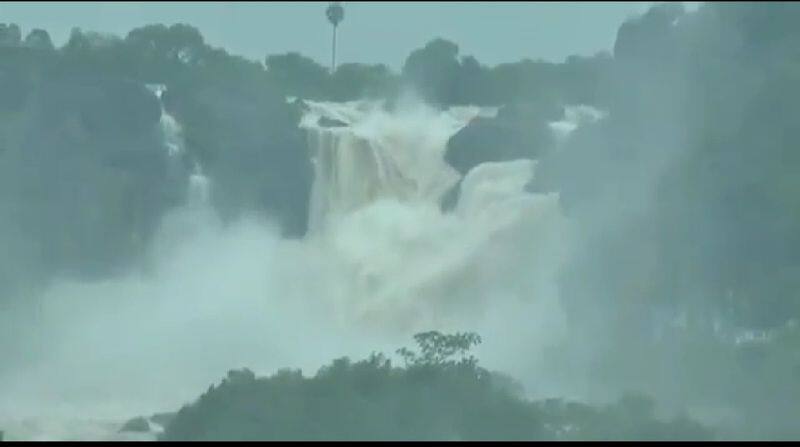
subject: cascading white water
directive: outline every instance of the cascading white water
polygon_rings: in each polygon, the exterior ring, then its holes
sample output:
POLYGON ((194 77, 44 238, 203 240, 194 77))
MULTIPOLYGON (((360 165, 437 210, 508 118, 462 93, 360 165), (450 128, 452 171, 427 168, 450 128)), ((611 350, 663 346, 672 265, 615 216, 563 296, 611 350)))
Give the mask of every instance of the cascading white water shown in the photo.
POLYGON ((210 180, 205 175, 200 164, 196 162, 189 178, 188 200, 187 201, 190 206, 200 206, 208 203, 210 195, 210 180))
POLYGON ((458 181, 458 173, 445 163, 443 157, 447 139, 467 123, 467 119, 450 114, 438 114, 423 108, 424 116, 411 116, 410 112, 394 116, 383 110, 381 102, 326 103, 308 102, 310 109, 302 119, 301 126, 309 131, 309 144, 315 169, 315 178, 310 206, 310 228, 313 234, 332 221, 378 199, 396 199, 408 202, 434 202, 458 181), (319 119, 336 120, 346 126, 324 128, 319 125, 319 119))
POLYGON ((388 113, 379 102, 330 103, 307 101, 308 110, 300 123, 308 132, 316 173, 310 206, 311 239, 325 248, 345 278, 347 300, 336 307, 356 321, 385 329, 394 328, 405 333, 430 327, 478 325, 481 311, 507 300, 535 300, 536 286, 521 278, 531 278, 532 263, 540 264, 539 274, 558 268, 561 217, 557 194, 530 194, 523 190, 534 174, 535 161, 527 160, 483 164, 470 171, 463 180, 459 200, 452 215, 439 210, 440 198, 461 179, 458 173, 443 160, 449 138, 477 116, 497 113, 475 107, 460 107, 441 112, 419 104, 388 113), (328 121, 338 125, 329 127, 319 124, 328 121), (478 319, 463 320, 469 314, 478 319))
MULTIPOLYGON (((341 104, 312 102, 300 125, 307 130, 315 164, 310 232, 302 241, 282 239, 272 226, 246 220, 223 228, 206 206, 210 185, 198 163, 190 176, 187 205, 165 217, 152 248, 155 271, 96 283, 57 281, 44 295, 42 337, 53 341, 33 363, 0 377, 0 413, 0 425, 11 439, 125 439, 114 431, 126 417, 175 409, 196 397, 229 369, 246 366, 263 375, 283 367, 302 367, 307 373, 341 355, 361 358, 374 349, 388 353, 409 343, 411 334, 420 330, 475 330, 485 338, 477 353, 483 364, 509 373, 526 383, 543 383, 537 375, 537 352, 562 336, 563 324, 554 278, 568 245, 557 194, 530 194, 524 188, 536 171, 534 160, 479 164, 462 178, 443 161, 447 140, 477 115, 491 115, 496 111, 463 106, 440 112, 418 103, 389 112, 374 102, 361 101, 341 104), (442 212, 438 202, 444 193, 461 179, 459 199, 452 212, 442 212), (323 127, 319 120, 324 117, 340 127, 323 127)), ((161 124, 168 153, 175 160, 184 148, 177 122, 164 111, 161 124)))
POLYGON ((180 126, 173 116, 166 111, 163 102, 163 94, 167 89, 165 85, 161 84, 148 84, 147 87, 157 96, 161 110, 161 114, 159 123, 163 138, 164 143, 167 149, 170 159, 176 159, 184 151, 184 144, 182 130, 180 126))
MULTIPOLYGON (((163 102, 163 95, 167 90, 166 86, 162 84, 148 84, 147 88, 155 94, 160 104, 161 112, 159 123, 159 127, 169 160, 176 164, 180 162, 180 157, 185 153, 185 143, 183 135, 183 129, 175 118, 166 109, 163 102)), ((210 196, 210 180, 205 175, 199 162, 195 160, 192 172, 189 174, 188 183, 187 206, 197 207, 207 204, 210 196)))
MULTIPOLYGON (((29 382, 26 377, 12 376, 0 376, 12 382, 19 380, 21 386, 12 386, 18 397, 31 398, 37 404, 36 395, 40 398, 53 393, 45 408, 39 408, 40 415, 48 414, 46 417, 25 417, 27 410, 21 410, 28 403, 21 400, 9 410, 6 403, 0 399, 0 429, 6 428, 10 440, 153 440, 156 433, 120 433, 119 408, 129 407, 127 403, 118 404, 110 403, 100 405, 100 411, 95 408, 80 416, 75 416, 72 402, 74 389, 47 386, 47 382, 53 382, 52 378, 48 378, 51 365, 45 365, 34 369, 33 375, 38 377, 38 383, 29 382)), ((151 250, 154 258, 175 256, 173 252, 185 244, 194 242, 208 233, 208 225, 216 220, 209 204, 211 185, 199 162, 195 161, 192 171, 186 176, 187 188, 185 203, 164 218, 151 250)), ((161 111, 159 129, 171 169, 185 175, 182 160, 185 150, 185 143, 180 123, 164 108, 163 95, 167 87, 158 83, 146 86, 158 99, 161 111)), ((76 342, 67 358, 51 359, 59 367, 58 374, 68 374, 73 361, 70 357, 78 357, 87 346, 100 341, 83 338, 76 342)), ((97 311, 101 304, 93 302, 84 309, 89 313, 97 311)), ((50 295, 61 298, 70 294, 61 289, 50 295)), ((109 316, 95 313, 93 318, 109 321, 109 316)), ((53 309, 60 309, 60 299, 49 303, 53 309)), ((140 314, 139 318, 144 321, 151 316, 140 314)), ((90 319, 83 327, 90 331, 90 319)), ((74 303, 80 305, 80 298, 74 297, 74 303)), ((131 331, 125 337, 136 337, 131 331)), ((105 329, 104 333, 110 333, 114 329, 105 329)), ((150 423, 157 431, 158 425, 150 423)), ((53 357, 64 356, 63 352, 53 357)), ((51 315, 57 318, 57 311, 51 315)), ((84 389, 78 392, 88 392, 84 389)))
POLYGON ((161 231, 155 236, 156 240, 151 251, 154 258, 164 257, 168 252, 181 244, 196 238, 199 233, 207 232, 210 226, 217 224, 216 216, 210 205, 211 181, 205 174, 199 161, 194 160, 192 170, 187 172, 181 160, 185 152, 185 142, 181 125, 166 109, 163 102, 163 95, 167 90, 166 86, 161 84, 151 84, 147 86, 157 97, 161 108, 161 116, 159 122, 159 128, 169 161, 186 179, 187 183, 186 194, 183 205, 164 217, 161 223, 161 231))

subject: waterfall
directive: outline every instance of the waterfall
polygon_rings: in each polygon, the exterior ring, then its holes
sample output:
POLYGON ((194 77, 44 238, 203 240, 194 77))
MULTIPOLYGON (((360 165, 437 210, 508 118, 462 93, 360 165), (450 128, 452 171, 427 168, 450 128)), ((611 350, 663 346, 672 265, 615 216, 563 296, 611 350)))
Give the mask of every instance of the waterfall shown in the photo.
POLYGON ((168 155, 171 159, 175 159, 183 153, 184 145, 182 131, 181 127, 172 115, 166 111, 163 101, 163 95, 167 89, 165 85, 161 84, 147 84, 148 89, 152 91, 158 99, 160 105, 161 113, 159 124, 163 139, 168 155))
POLYGON ((210 194, 210 182, 203 172, 201 165, 196 161, 194 167, 192 174, 189 177, 188 200, 188 204, 191 206, 201 206, 208 203, 210 194))
POLYGON ((444 162, 443 156, 448 138, 469 121, 449 114, 435 114, 427 109, 421 114, 402 113, 396 116, 384 111, 380 102, 356 102, 340 104, 308 101, 310 111, 302 118, 301 127, 307 129, 315 174, 309 213, 310 218, 309 227, 312 232, 320 231, 330 221, 380 199, 395 199, 407 202, 424 201, 431 202, 437 200, 458 181, 458 174, 444 162), (340 127, 322 127, 319 121, 324 119, 331 120, 345 125, 340 127))
POLYGON ((307 109, 299 125, 307 131, 315 172, 309 209, 310 235, 335 261, 344 278, 347 300, 334 307, 365 324, 405 331, 465 322, 464 315, 499 304, 503 300, 536 299, 537 289, 551 280, 542 280, 559 266, 562 218, 557 194, 531 194, 524 187, 533 177, 536 164, 532 159, 478 165, 463 177, 443 160, 449 138, 478 116, 492 116, 497 110, 458 106, 441 112, 420 104, 389 112, 377 101, 338 103, 306 101, 307 109), (461 193, 453 215, 443 213, 438 205, 444 194, 461 181, 461 193), (541 267, 536 274, 522 273, 535 264, 541 267))
MULTIPOLYGON (((184 142, 182 133, 182 129, 174 117, 165 110, 162 102, 161 104, 161 112, 160 124, 165 144, 168 150, 168 155, 172 158, 176 158, 183 154, 184 148, 184 142)), ((161 94, 159 94, 159 99, 161 102, 161 94)))
MULTIPOLYGON (((199 162, 187 161, 180 124, 163 109, 161 124, 166 154, 180 169, 187 183, 186 203, 166 214, 151 245, 152 269, 98 282, 59 279, 43 292, 42 336, 57 341, 32 363, 8 372, 0 383, 0 423, 12 439, 125 439, 117 430, 127 417, 180 408, 231 368, 246 366, 263 375, 282 367, 298 367, 309 373, 339 355, 362 358, 374 350, 391 354, 419 330, 476 331, 485 337, 475 353, 484 365, 533 382, 524 385, 549 386, 540 370, 541 352, 563 338, 565 325, 555 279, 569 246, 567 221, 561 213, 558 194, 530 193, 524 189, 536 173, 536 161, 524 159, 478 165, 462 177, 443 160, 448 139, 477 116, 491 116, 497 110, 463 106, 441 111, 416 103, 388 112, 377 102, 326 103, 309 101, 300 125, 307 133, 315 170, 310 204, 311 229, 305 239, 284 239, 276 229, 254 218, 221 225, 208 205, 212 185, 199 162), (442 212, 439 201, 456 184, 461 190, 452 212, 442 212)), ((153 88, 159 98, 164 87, 153 88)))
POLYGON ((146 85, 158 99, 161 107, 161 116, 159 122, 159 128, 170 168, 185 185, 185 197, 183 203, 177 208, 163 217, 158 231, 151 246, 149 255, 153 260, 163 258, 189 244, 195 243, 200 238, 212 231, 219 223, 210 202, 212 183, 205 174, 202 164, 195 158, 186 157, 183 130, 177 119, 166 110, 163 101, 163 95, 167 90, 166 86, 161 84, 146 85), (187 164, 187 159, 191 159, 191 170, 187 164))
MULTIPOLYGON (((185 152, 185 142, 182 128, 176 119, 166 109, 163 102, 163 94, 168 90, 164 84, 148 84, 147 87, 158 99, 161 111, 159 126, 166 152, 170 163, 176 166, 180 166, 185 152)), ((209 202, 211 187, 210 180, 206 177, 199 161, 195 159, 193 163, 193 169, 188 175, 187 199, 186 204, 193 207, 206 206, 209 202)))

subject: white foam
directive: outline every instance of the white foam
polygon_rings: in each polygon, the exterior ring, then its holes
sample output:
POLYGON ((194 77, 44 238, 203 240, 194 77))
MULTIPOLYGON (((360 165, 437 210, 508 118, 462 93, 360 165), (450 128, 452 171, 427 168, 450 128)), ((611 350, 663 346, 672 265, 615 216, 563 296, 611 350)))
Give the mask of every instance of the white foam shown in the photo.
MULTIPOLYGON (((377 102, 323 103, 308 101, 309 108, 300 125, 308 132, 316 165, 309 236, 301 240, 286 240, 267 222, 246 220, 224 227, 206 207, 183 207, 166 217, 151 249, 149 272, 95 283, 57 281, 44 295, 40 319, 29 327, 48 343, 30 348, 39 354, 28 364, 0 374, 0 427, 8 426, 9 437, 67 439, 66 433, 41 424, 30 430, 6 424, 13 416, 87 421, 88 427, 78 434, 83 439, 104 439, 91 422, 99 417, 120 419, 174 409, 198 396, 229 369, 247 366, 262 375, 283 367, 301 367, 308 373, 339 355, 361 358, 374 350, 389 353, 410 343, 412 334, 421 330, 477 330, 485 340, 478 353, 484 365, 505 371, 529 384, 535 381, 539 350, 561 338, 564 327, 555 279, 568 245, 557 194, 533 194, 523 190, 536 171, 531 159, 479 165, 465 175, 454 212, 443 213, 438 203, 444 193, 459 181, 459 174, 444 162, 446 141, 476 116, 493 112, 473 107, 439 112, 417 103, 389 113, 377 102), (342 121, 346 127, 326 128, 317 125, 321 117, 342 121)), ((208 184, 199 167, 191 179, 190 198, 207 201, 208 184)))

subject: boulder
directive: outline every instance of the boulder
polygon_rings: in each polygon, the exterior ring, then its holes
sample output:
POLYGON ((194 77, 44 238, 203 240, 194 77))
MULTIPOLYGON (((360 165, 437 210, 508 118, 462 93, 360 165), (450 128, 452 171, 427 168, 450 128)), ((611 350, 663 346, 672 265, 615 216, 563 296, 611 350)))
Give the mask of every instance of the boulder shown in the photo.
POLYGON ((128 420, 122 427, 119 431, 122 432, 128 432, 145 433, 150 431, 150 425, 147 419, 143 417, 135 417, 135 418, 128 420))
POLYGON ((334 119, 322 116, 318 121, 318 126, 328 128, 337 127, 348 127, 347 123, 334 119))
POLYGON ((155 424, 165 427, 174 419, 176 413, 157 413, 150 416, 150 421, 155 424))
POLYGON ((494 118, 477 117, 449 139, 445 156, 445 161, 463 175, 476 166, 485 162, 497 162, 521 159, 536 159, 553 145, 554 139, 547 123, 558 118, 549 108, 545 109, 531 105, 516 105, 502 108, 494 118))

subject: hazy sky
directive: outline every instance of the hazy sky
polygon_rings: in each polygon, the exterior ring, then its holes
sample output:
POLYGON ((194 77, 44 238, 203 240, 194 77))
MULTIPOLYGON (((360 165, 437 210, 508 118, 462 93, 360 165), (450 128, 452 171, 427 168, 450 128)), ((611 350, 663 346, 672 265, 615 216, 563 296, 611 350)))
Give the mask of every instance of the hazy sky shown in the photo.
MULTIPOLYGON (((344 2, 345 18, 339 29, 338 58, 340 62, 384 63, 398 69, 409 52, 437 36, 447 38, 459 44, 462 54, 473 54, 483 63, 494 64, 527 58, 560 61, 570 54, 589 55, 612 48, 618 26, 626 17, 643 11, 651 2, 496 2, 492 3, 398 2, 344 2)), ((64 43, 73 25, 88 30, 113 33, 123 36, 132 28, 156 22, 168 24, 183 22, 198 27, 210 45, 223 47, 230 52, 261 61, 268 54, 297 51, 325 64, 329 64, 331 29, 324 16, 326 2, 0 2, 0 21, 20 24, 24 34, 34 26, 48 30, 57 45, 64 43)))

